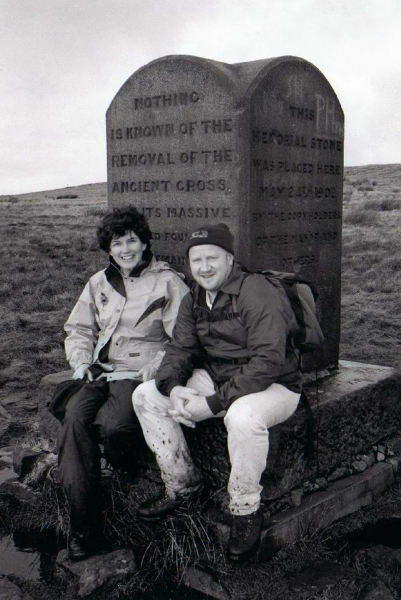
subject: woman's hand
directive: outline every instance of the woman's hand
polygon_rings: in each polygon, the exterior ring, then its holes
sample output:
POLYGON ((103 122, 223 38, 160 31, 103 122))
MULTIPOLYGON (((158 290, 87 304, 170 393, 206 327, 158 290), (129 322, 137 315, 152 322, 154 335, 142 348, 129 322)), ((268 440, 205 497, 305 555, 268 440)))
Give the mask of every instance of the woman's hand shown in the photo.
POLYGON ((88 370, 90 366, 90 364, 88 364, 84 363, 77 368, 72 377, 74 380, 77 379, 85 379, 85 378, 89 381, 93 381, 93 377, 91 373, 88 370))
POLYGON ((154 379, 158 367, 155 367, 152 363, 152 362, 147 365, 146 365, 139 370, 136 377, 138 379, 142 379, 143 382, 150 381, 148 380, 154 379))
POLYGON ((159 351, 151 362, 140 369, 137 376, 138 379, 142 379, 143 382, 148 381, 155 378, 155 376, 164 356, 165 352, 163 351, 159 351))

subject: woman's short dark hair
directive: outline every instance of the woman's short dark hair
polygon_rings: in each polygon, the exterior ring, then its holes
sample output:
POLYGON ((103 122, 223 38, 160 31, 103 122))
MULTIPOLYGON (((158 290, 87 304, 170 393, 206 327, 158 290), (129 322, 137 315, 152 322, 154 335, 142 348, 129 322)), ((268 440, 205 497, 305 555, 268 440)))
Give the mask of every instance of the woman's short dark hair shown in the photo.
POLYGON ((144 259, 148 259, 152 256, 151 249, 151 232, 146 217, 133 206, 129 205, 121 208, 116 208, 105 214, 100 225, 97 230, 97 236, 100 248, 108 253, 110 249, 110 244, 113 237, 116 236, 120 237, 126 234, 127 232, 132 231, 138 236, 142 243, 148 244, 143 255, 144 259))

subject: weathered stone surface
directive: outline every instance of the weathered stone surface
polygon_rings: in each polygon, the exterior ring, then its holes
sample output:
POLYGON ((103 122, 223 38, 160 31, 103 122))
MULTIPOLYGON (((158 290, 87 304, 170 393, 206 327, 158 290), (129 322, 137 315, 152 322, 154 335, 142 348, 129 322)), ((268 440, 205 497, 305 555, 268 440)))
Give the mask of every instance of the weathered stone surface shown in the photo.
POLYGON ((0 405, 6 406, 11 404, 20 403, 24 402, 25 401, 27 397, 27 392, 23 392, 19 391, 21 392, 16 392, 8 394, 8 395, 0 400, 0 405))
MULTIPOLYGON (((350 467, 336 467, 342 464, 350 463, 358 454, 362 454, 381 440, 397 434, 401 429, 401 406, 399 400, 401 393, 401 377, 391 368, 344 361, 340 363, 339 370, 319 383, 318 398, 315 384, 308 386, 307 392, 316 422, 317 461, 308 461, 305 457, 307 437, 307 425, 304 408, 300 407, 288 421, 270 430, 270 448, 266 471, 262 477, 264 501, 276 499, 302 485, 307 480, 313 482, 321 477, 326 477, 330 481, 352 474, 350 467)), ((193 430, 183 427, 194 459, 207 481, 214 489, 221 489, 228 481, 230 466, 227 450, 226 431, 222 421, 216 419, 200 423, 193 430)), ((48 377, 41 383, 40 390, 46 390, 46 395, 40 391, 42 398, 51 396, 55 383, 71 376, 71 372, 66 372, 48 377)), ((43 401, 42 412, 47 420, 52 422, 54 442, 58 432, 58 423, 48 412, 43 401)), ((47 425, 44 430, 50 431, 47 425)), ((318 483, 317 488, 323 487, 318 483)))
MULTIPOLYGON (((262 562, 270 559, 272 555, 285 546, 295 543, 298 539, 315 533, 326 528, 333 522, 358 510, 362 507, 370 504, 376 500, 393 484, 394 478, 392 467, 386 463, 381 463, 375 465, 363 473, 332 483, 326 491, 316 492, 304 498, 300 506, 275 515, 265 522, 262 530, 261 545, 256 559, 262 562)), ((211 515, 212 520, 216 523, 216 530, 222 543, 227 543, 229 535, 229 525, 223 520, 217 520, 211 515)))
POLYGON ((290 575, 286 578, 289 584, 290 590, 299 594, 319 594, 324 591, 337 585, 341 582, 356 577, 356 572, 351 568, 335 563, 314 563, 301 571, 290 575))
POLYGON ((34 450, 30 448, 26 448, 22 446, 17 446, 14 451, 13 456, 13 467, 15 472, 21 477, 23 477, 29 472, 33 469, 35 463, 44 453, 39 450, 34 450))
POLYGON ((108 190, 110 206, 134 203, 148 216, 154 236, 152 244, 157 258, 167 260, 178 269, 186 270, 185 243, 188 233, 203 223, 224 222, 230 225, 236 240, 236 254, 242 263, 253 269, 299 270, 316 284, 319 290, 319 309, 326 342, 324 349, 312 359, 321 367, 337 365, 339 340, 343 150, 343 112, 333 89, 317 68, 302 59, 290 56, 231 65, 192 56, 168 56, 149 63, 132 75, 117 93, 107 112, 108 190))
POLYGON ((377 582, 370 585, 363 591, 358 600, 395 600, 396 597, 394 595, 383 582, 377 582))
POLYGON ((270 518, 266 524, 262 537, 261 549, 259 553, 259 560, 266 560, 279 548, 286 544, 295 542, 298 538, 323 529, 333 522, 361 508, 370 504, 392 485, 394 478, 391 466, 383 463, 375 465, 363 473, 335 482, 325 491, 312 494, 304 499, 299 508, 290 510, 270 518))
POLYGON ((4 420, 0 420, 0 439, 2 439, 8 431, 10 426, 10 424, 9 422, 4 420))
POLYGON ((16 584, 12 582, 7 578, 0 578, 0 600, 33 600, 31 596, 22 591, 16 584))
POLYGON ((15 478, 3 482, 0 486, 0 498, 4 500, 10 501, 14 501, 22 504, 34 502, 36 498, 35 494, 26 487, 15 478))
MULTIPOLYGON (((306 390, 314 414, 316 426, 316 448, 318 460, 309 461, 304 457, 307 439, 305 411, 301 406, 292 417, 284 423, 271 429, 269 453, 266 470, 262 478, 264 500, 272 500, 301 485, 305 481, 328 475, 330 480, 350 475, 353 471, 348 467, 342 467, 333 472, 337 465, 350 463, 358 453, 362 453, 380 440, 399 432, 401 428, 401 406, 399 399, 401 392, 401 377, 391 368, 355 363, 341 362, 339 372, 319 383, 319 397, 313 384, 306 390)), ((193 457, 213 486, 220 487, 228 480, 230 468, 226 447, 226 431, 219 419, 198 424, 194 430, 186 430, 185 433, 190 443, 193 457)))
POLYGON ((368 467, 367 463, 365 461, 359 460, 361 461, 353 461, 352 464, 352 468, 354 471, 355 472, 360 473, 367 469, 368 467))
POLYGON ((400 459, 398 458, 390 458, 386 460, 387 463, 392 465, 394 472, 397 473, 400 467, 400 459))
POLYGON ((122 549, 106 554, 96 556, 92 556, 80 562, 72 562, 68 560, 66 550, 61 551, 57 558, 57 563, 77 577, 79 586, 78 593, 79 597, 84 597, 94 592, 103 586, 113 585, 114 586, 127 577, 134 574, 136 569, 134 556, 131 550, 127 549, 122 549))
POLYGON ((12 416, 0 403, 0 417, 4 419, 11 419, 12 417, 12 416))
POLYGON ((191 588, 200 592, 208 597, 214 598, 218 600, 231 600, 232 597, 222 583, 216 581, 211 574, 207 573, 196 567, 189 567, 185 573, 183 580, 184 584, 191 588))
POLYGON ((58 463, 57 454, 53 453, 47 453, 43 452, 38 458, 32 466, 31 470, 26 472, 23 478, 23 480, 26 485, 35 486, 43 481, 51 469, 57 466, 58 463))
POLYGON ((5 464, 9 466, 12 466, 13 462, 13 455, 15 447, 16 446, 3 446, 0 450, 0 462, 5 464))
POLYGON ((38 396, 38 416, 37 427, 39 434, 40 434, 48 439, 53 447, 55 447, 59 426, 59 422, 49 413, 48 408, 54 393, 55 386, 58 384, 71 379, 73 372, 70 370, 50 374, 42 378, 37 392, 38 396))
POLYGON ((336 468, 328 477, 328 482, 336 481, 338 480, 349 476, 352 475, 352 469, 347 467, 338 467, 340 468, 336 468))
POLYGON ((358 551, 356 555, 357 559, 368 566, 369 570, 378 574, 384 569, 391 571, 395 569, 401 570, 401 549, 395 549, 379 544, 372 547, 358 551))

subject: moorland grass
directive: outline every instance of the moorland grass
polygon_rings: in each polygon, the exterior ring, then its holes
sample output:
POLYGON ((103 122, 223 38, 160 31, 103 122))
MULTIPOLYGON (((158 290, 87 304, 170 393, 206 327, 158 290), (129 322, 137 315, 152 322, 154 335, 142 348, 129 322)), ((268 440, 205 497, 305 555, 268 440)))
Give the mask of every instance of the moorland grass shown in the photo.
POLYGON ((88 278, 107 264, 107 256, 96 247, 95 230, 101 216, 107 209, 105 190, 96 186, 100 193, 94 196, 90 186, 79 186, 76 196, 68 202, 56 200, 49 193, 24 195, 17 198, 0 197, 1 223, 1 235, 0 258, 2 265, 2 280, 0 286, 0 304, 1 314, 6 316, 0 321, 0 382, 4 382, 0 398, 15 390, 25 390, 30 398, 34 398, 38 384, 44 375, 68 368, 64 355, 64 340, 63 325, 88 278))
MULTIPOLYGON (((401 194, 393 194, 394 185, 401 180, 401 167, 394 164, 392 170, 387 164, 381 169, 373 166, 371 170, 372 176, 377 180, 372 193, 366 198, 363 194, 354 192, 351 201, 344 205, 342 269, 342 310, 340 358, 399 368, 401 353, 401 235, 401 194)), ((369 172, 368 168, 346 168, 347 181, 353 182, 353 172, 357 179, 360 171, 369 172)))
MULTIPOLYGON (((0 259, 2 264, 2 276, 0 284, 0 308, 3 318, 0 322, 0 380, 3 384, 0 398, 12 391, 23 389, 34 399, 38 382, 44 375, 67 368, 63 347, 63 325, 88 278, 96 271, 106 266, 107 256, 96 247, 95 228, 107 208, 105 183, 68 188, 68 195, 78 197, 57 200, 57 196, 67 196, 66 189, 11 197, 0 197, 1 233, 0 259)), ((401 290, 401 192, 401 168, 398 164, 378 166, 345 168, 345 188, 352 191, 344 205, 342 288, 342 317, 341 358, 398 367, 401 332, 399 299, 401 290), (358 187, 372 187, 374 191, 358 191, 358 187)))
MULTIPOLYGON (((34 399, 39 381, 44 375, 67 368, 63 347, 63 325, 89 276, 107 264, 106 256, 96 247, 95 228, 106 208, 105 183, 69 189, 78 196, 67 201, 54 199, 64 190, 10 198, 0 197, 2 244, 0 250, 3 272, 0 288, 0 309, 5 317, 0 322, 0 399, 19 389, 34 399)), ((401 292, 401 200, 397 190, 401 189, 401 166, 347 168, 345 173, 348 193, 344 203, 341 358, 351 360, 398 367, 400 358, 401 322, 400 300, 401 292)), ((172 571, 176 581, 180 581, 188 565, 198 564, 212 571, 216 579, 223 578, 226 586, 245 598, 272 600, 297 598, 290 591, 284 575, 314 562, 333 558, 332 541, 342 533, 335 528, 353 527, 379 510, 373 507, 364 511, 318 535, 310 532, 295 546, 284 550, 268 564, 236 567, 227 564, 221 550, 202 519, 201 508, 191 508, 179 523, 172 523, 154 538, 145 530, 139 530, 134 516, 138 501, 134 487, 128 492, 114 482, 107 493, 111 494, 110 510, 106 523, 108 535, 120 545, 132 543, 140 546, 141 566, 137 578, 127 584, 127 591, 150 586, 160 572, 165 576, 172 571)), ((50 524, 65 534, 68 523, 64 504, 50 484, 45 495, 45 506, 29 516, 32 525, 39 527, 50 524)), ((373 576, 364 564, 357 564, 359 578, 343 584, 357 593, 373 576)), ((343 598, 341 586, 319 597, 333 600, 343 598)), ((397 573, 388 573, 389 580, 398 586, 397 573)), ((10 405, 9 410, 17 413, 21 408, 10 405)))

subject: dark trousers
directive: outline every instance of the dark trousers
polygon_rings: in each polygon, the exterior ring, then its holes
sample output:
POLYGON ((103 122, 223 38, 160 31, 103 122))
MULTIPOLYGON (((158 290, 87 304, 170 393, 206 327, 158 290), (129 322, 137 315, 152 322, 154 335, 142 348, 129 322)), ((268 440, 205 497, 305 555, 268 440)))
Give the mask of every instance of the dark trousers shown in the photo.
POLYGON ((135 459, 136 449, 143 439, 141 429, 132 406, 132 393, 140 382, 132 380, 124 380, 108 382, 103 380, 83 385, 68 401, 58 438, 58 458, 60 482, 66 494, 70 508, 71 529, 76 532, 85 532, 97 528, 101 514, 100 487, 100 452, 99 443, 104 444, 105 457, 114 468, 131 469, 135 467, 135 459))

